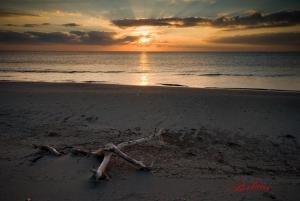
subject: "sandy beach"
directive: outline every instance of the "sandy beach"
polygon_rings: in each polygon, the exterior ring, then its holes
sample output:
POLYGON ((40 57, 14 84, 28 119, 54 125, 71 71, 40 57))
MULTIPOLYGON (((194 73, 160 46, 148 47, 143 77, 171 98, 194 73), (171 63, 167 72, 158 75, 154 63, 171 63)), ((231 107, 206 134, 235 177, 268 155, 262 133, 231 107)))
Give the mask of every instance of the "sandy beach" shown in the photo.
POLYGON ((300 181, 300 149, 299 145, 300 131, 300 93, 296 91, 288 91, 233 89, 201 89, 181 87, 148 87, 95 84, 8 82, 0 82, 0 201, 23 201, 29 198, 33 201, 53 201, 68 200, 72 201, 95 200, 129 200, 164 200, 168 201, 199 200, 233 201, 256 200, 295 201, 299 199, 300 181), (129 147, 124 150, 129 155, 148 164, 153 163, 151 172, 138 171, 127 163, 116 157, 112 158, 110 173, 112 179, 108 181, 94 181, 91 177, 90 169, 99 167, 100 162, 92 157, 79 157, 68 153, 60 157, 48 155, 35 160, 36 151, 31 144, 50 145, 60 149, 68 146, 94 150, 110 142, 118 143, 150 135, 162 128, 166 128, 165 143, 161 144, 154 141, 129 147), (269 190, 253 189, 237 193, 233 188, 241 181, 248 185, 255 183, 271 187, 269 190))

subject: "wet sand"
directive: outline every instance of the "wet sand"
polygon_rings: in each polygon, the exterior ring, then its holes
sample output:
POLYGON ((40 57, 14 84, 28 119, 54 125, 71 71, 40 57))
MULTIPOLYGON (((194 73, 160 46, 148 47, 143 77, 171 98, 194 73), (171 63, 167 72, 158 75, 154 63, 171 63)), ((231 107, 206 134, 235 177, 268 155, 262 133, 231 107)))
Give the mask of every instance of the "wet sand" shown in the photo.
POLYGON ((4 201, 33 199, 39 200, 188 200, 298 200, 300 187, 299 137, 300 133, 300 93, 293 91, 254 90, 228 89, 201 89, 174 87, 146 87, 92 84, 75 84, 8 82, 0 82, 0 198, 4 201), (138 171, 123 161, 115 157, 112 160, 110 173, 113 180, 96 182, 92 179, 90 169, 97 167, 101 163, 92 157, 80 157, 69 154, 59 157, 47 155, 36 161, 33 161, 36 151, 31 144, 42 144, 53 145, 59 149, 68 146, 90 149, 95 149, 110 142, 117 143, 150 135, 158 128, 165 128, 169 130, 164 137, 165 144, 161 145, 155 141, 127 148, 123 150, 131 156, 150 164, 153 160, 153 170, 147 173, 138 171), (256 181, 271 187, 270 191, 252 190, 248 192, 234 192, 233 187, 240 181, 250 184, 256 181))

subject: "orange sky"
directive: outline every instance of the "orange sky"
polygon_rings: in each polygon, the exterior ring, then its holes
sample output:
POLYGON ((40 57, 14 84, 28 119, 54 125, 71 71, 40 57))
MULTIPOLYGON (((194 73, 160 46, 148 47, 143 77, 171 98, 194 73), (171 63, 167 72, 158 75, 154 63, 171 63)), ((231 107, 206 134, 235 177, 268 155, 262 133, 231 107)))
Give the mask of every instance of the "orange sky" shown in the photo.
POLYGON ((55 4, 48 3, 41 4, 37 1, 32 1, 28 4, 13 4, 13 1, 5 1, 0 7, 0 50, 69 51, 299 51, 300 19, 298 19, 300 11, 289 9, 292 7, 299 8, 297 1, 286 1, 286 4, 279 3, 267 7, 254 0, 251 4, 241 3, 234 9, 219 1, 205 1, 201 0, 183 1, 160 0, 161 6, 165 6, 164 14, 159 6, 141 1, 129 1, 128 4, 119 2, 113 5, 112 1, 101 0, 99 4, 92 5, 92 1, 70 4, 64 1, 59 1, 55 4), (286 11, 277 9, 286 6, 286 11), (199 9, 203 13, 196 13, 199 9))

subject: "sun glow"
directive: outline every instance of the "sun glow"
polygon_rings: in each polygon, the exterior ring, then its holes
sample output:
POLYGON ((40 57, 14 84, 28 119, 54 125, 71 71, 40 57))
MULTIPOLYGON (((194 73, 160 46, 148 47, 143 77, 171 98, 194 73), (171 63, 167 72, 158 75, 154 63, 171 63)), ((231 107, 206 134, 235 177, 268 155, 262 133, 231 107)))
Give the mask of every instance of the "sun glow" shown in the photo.
POLYGON ((139 36, 138 45, 142 46, 146 46, 151 45, 156 35, 155 32, 154 28, 148 27, 142 26, 144 27, 138 27, 131 31, 132 35, 139 36))
POLYGON ((142 37, 139 39, 139 43, 142 45, 146 45, 150 43, 151 39, 152 38, 146 37, 142 37))

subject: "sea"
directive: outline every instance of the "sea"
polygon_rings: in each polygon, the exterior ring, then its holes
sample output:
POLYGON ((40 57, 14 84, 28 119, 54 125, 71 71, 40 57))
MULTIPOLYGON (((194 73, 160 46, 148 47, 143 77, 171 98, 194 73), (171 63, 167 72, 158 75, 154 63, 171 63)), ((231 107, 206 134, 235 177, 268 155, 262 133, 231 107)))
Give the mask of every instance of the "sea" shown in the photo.
POLYGON ((186 87, 205 88, 239 88, 262 89, 291 90, 295 90, 300 91, 300 53, 294 52, 211 52, 0 52, 0 81, 52 82, 114 84, 148 86, 186 87))

